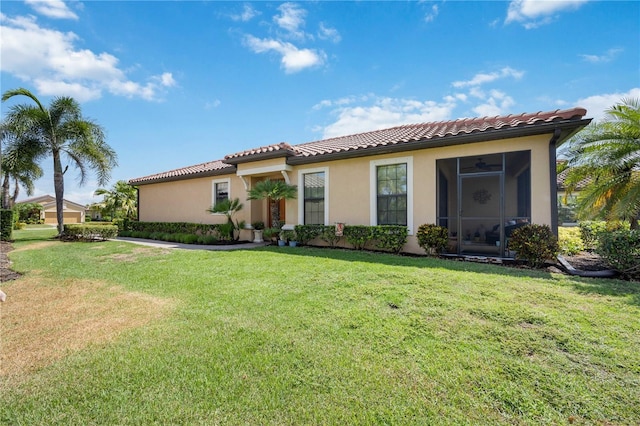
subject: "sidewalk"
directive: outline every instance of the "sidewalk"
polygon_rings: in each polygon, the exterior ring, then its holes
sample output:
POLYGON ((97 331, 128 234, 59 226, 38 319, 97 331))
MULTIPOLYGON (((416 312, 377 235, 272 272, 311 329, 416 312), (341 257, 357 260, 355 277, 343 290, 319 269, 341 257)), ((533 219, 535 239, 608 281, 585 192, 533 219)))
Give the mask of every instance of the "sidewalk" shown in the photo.
POLYGON ((161 248, 196 250, 226 251, 231 250, 250 249, 267 246, 267 243, 253 243, 251 242, 225 245, 210 245, 188 244, 145 239, 122 237, 117 237, 111 241, 123 241, 146 246, 161 248))

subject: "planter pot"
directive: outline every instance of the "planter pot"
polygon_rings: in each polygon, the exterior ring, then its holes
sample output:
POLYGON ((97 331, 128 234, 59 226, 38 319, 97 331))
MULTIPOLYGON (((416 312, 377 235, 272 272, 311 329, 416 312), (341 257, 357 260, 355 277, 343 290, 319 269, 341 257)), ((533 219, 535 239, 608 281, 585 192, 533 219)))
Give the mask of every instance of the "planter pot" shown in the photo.
POLYGON ((282 247, 286 245, 286 241, 282 240, 278 240, 278 245, 282 247))
POLYGON ((253 242, 256 243, 260 243, 264 242, 263 237, 263 230, 254 230, 254 238, 253 242))
POLYGON ((297 242, 295 241, 290 241, 289 244, 291 247, 295 247, 297 246, 297 242))

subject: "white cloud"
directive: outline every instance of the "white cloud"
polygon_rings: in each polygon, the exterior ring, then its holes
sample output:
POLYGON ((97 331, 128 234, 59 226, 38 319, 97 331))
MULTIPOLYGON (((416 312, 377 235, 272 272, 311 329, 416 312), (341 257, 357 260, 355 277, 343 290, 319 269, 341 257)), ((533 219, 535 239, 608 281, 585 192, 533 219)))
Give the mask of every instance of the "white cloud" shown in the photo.
POLYGON ((457 81, 452 83, 453 87, 459 88, 466 87, 480 86, 480 85, 492 82, 496 80, 510 77, 517 80, 521 78, 524 74, 524 72, 508 67, 503 67, 500 71, 489 73, 479 73, 474 76, 471 80, 463 81, 457 81))
POLYGON ((597 121, 602 120, 605 116, 605 111, 621 101, 623 98, 640 98, 640 88, 633 88, 625 93, 616 93, 593 95, 586 98, 579 99, 576 103, 579 106, 587 109, 587 116, 593 118, 597 121))
POLYGON ((589 0, 513 0, 509 5, 506 18, 504 23, 519 22, 527 29, 532 29, 549 23, 555 20, 560 12, 576 10, 589 0))
POLYGON ((281 64, 286 73, 294 73, 302 70, 306 68, 314 67, 322 65, 326 59, 326 53, 310 49, 300 49, 290 43, 272 39, 260 39, 250 35, 245 36, 245 44, 256 53, 263 53, 273 51, 281 55, 281 64))
POLYGON ((478 105, 472 109, 478 116, 495 116, 507 114, 515 103, 514 100, 503 92, 496 90, 491 90, 487 99, 482 104, 478 105))
POLYGON ((240 13, 236 15, 231 15, 231 19, 235 21, 247 22, 254 18, 256 16, 260 14, 261 13, 252 8, 252 6, 246 3, 243 7, 243 11, 240 13))
POLYGON ((40 93, 48 95, 71 95, 79 101, 85 101, 99 98, 105 90, 117 95, 124 95, 130 97, 139 97, 149 100, 157 100, 163 89, 174 86, 175 82, 171 73, 165 73, 159 76, 152 76, 146 84, 129 81, 124 71, 119 68, 119 61, 117 57, 105 52, 97 54, 90 50, 77 48, 78 36, 71 32, 62 32, 39 26, 34 17, 22 17, 10 18, 0 13, 2 40, 0 45, 1 71, 9 73, 26 82, 36 85, 40 93))
POLYGON ((274 22, 280 27, 288 32, 293 36, 304 38, 305 33, 299 28, 305 26, 305 17, 308 12, 297 5, 293 3, 284 3, 278 7, 280 14, 273 17, 274 22))
POLYGON ((318 35, 319 38, 325 40, 329 40, 335 43, 341 42, 341 37, 338 31, 334 28, 329 27, 325 26, 325 24, 321 22, 319 26, 318 35))
POLYGON ((425 15, 425 22, 433 22, 438 15, 439 13, 439 9, 438 5, 433 5, 430 12, 425 15))
POLYGON ((78 16, 68 8, 64 1, 60 0, 25 0, 25 3, 35 10, 38 13, 50 18, 61 19, 70 19, 77 20, 78 16))
MULTIPOLYGON (((327 138, 387 128, 410 123, 430 122, 450 119, 453 110, 456 106, 455 102, 450 98, 442 102, 426 101, 418 101, 411 99, 387 98, 376 98, 369 105, 355 106, 339 106, 332 112, 338 117, 335 122, 323 128, 323 138, 327 138)), ((347 100, 351 103, 355 99, 367 97, 348 97, 334 102, 330 101, 323 101, 324 106, 339 105, 347 100)))
POLYGON ((208 109, 216 108, 221 105, 221 101, 218 99, 216 99, 212 101, 207 101, 204 106, 205 110, 210 110, 208 109))
POLYGON ((613 48, 608 50, 605 54, 601 55, 584 54, 578 55, 588 62, 595 63, 610 62, 620 53, 624 50, 620 48, 613 48))

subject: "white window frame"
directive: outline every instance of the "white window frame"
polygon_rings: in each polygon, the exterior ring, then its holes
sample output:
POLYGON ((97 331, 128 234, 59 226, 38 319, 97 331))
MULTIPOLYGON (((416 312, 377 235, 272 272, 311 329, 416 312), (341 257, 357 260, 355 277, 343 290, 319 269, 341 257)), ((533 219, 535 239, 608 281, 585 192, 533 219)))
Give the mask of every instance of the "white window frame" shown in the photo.
POLYGON ((377 167, 381 166, 401 164, 406 164, 407 168, 407 226, 409 235, 413 235, 413 159, 412 155, 407 157, 397 157, 370 161, 370 224, 377 227, 377 167))
MULTIPOLYGON (((211 206, 215 207, 216 199, 216 184, 223 183, 227 183, 228 191, 228 197, 230 201, 232 199, 231 194, 231 179, 229 178, 225 178, 223 179, 216 179, 212 180, 212 199, 211 206)), ((219 215, 224 213, 210 213, 214 215, 219 215)))
POLYGON ((304 225, 304 175, 307 174, 323 172, 325 177, 324 196, 324 225, 328 227, 329 221, 329 167, 317 167, 319 168, 298 169, 298 225, 304 225))

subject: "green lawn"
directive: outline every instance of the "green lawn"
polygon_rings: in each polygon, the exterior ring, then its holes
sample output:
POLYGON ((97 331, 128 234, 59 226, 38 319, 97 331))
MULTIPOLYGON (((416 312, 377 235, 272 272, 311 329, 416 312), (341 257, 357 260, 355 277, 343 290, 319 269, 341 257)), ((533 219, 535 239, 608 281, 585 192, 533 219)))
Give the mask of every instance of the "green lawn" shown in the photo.
MULTIPOLYGON (((8 374, 3 365, 0 380, 0 424, 38 425, 67 424, 221 424, 225 425, 302 424, 474 424, 640 424, 640 284, 611 280, 582 279, 547 273, 472 263, 337 250, 304 248, 271 248, 223 252, 155 249, 122 242, 86 243, 42 242, 55 231, 18 231, 12 254, 13 268, 27 275, 2 287, 9 296, 28 284, 42 291, 72 292, 74 286, 92 283, 108 306, 126 322, 129 316, 122 293, 168 302, 165 310, 152 321, 125 330, 115 337, 73 350, 19 375, 8 374), (116 290, 120 296, 108 298, 116 290)), ((65 324, 65 315, 78 315, 69 308, 56 318, 55 309, 50 321, 65 324)), ((10 327, 10 313, 1 318, 10 327)))

